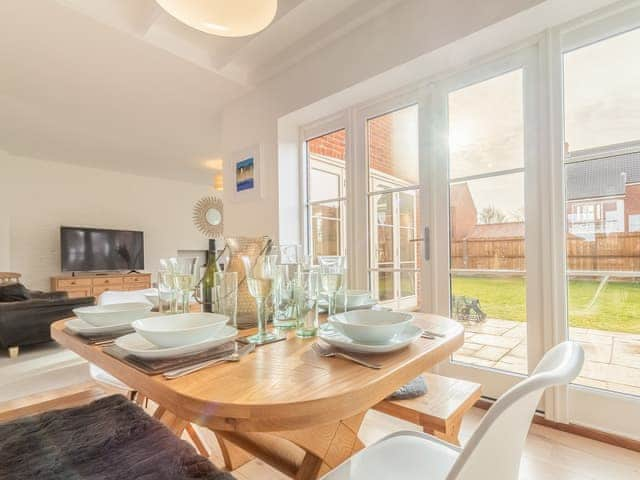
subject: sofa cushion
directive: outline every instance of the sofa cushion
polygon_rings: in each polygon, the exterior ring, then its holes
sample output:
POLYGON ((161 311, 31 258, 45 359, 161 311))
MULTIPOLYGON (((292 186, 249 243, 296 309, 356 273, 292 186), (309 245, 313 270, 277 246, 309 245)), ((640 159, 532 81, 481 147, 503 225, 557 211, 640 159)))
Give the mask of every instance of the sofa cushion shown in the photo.
POLYGON ((0 477, 4 480, 121 480, 125 479, 152 480, 233 480, 233 476, 218 469, 207 459, 197 454, 193 447, 173 434, 162 424, 120 395, 103 398, 85 406, 53 411, 0 424, 0 477))
POLYGON ((0 286, 0 302, 11 302, 29 300, 31 297, 29 290, 25 286, 20 283, 13 283, 6 285, 0 286))

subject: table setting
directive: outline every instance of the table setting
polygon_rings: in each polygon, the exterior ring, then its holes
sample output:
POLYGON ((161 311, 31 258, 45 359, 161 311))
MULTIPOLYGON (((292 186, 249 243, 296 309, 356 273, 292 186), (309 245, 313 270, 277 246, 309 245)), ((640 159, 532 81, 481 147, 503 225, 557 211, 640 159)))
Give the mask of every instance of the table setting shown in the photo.
POLYGON ((313 340, 312 351, 322 358, 341 358, 369 368, 382 368, 379 363, 358 357, 364 355, 386 354, 405 348, 419 338, 437 338, 412 324, 413 314, 404 312, 394 312, 379 306, 368 290, 346 289, 346 258, 342 256, 306 256, 299 245, 269 244, 258 256, 241 255, 241 260, 248 291, 255 302, 257 331, 253 334, 240 336, 236 321, 239 279, 236 271, 216 271, 209 294, 201 296, 210 298, 212 312, 190 312, 189 301, 197 282, 197 258, 178 258, 162 259, 158 280, 158 312, 151 312, 152 304, 131 302, 74 309, 77 318, 66 321, 65 332, 81 337, 87 343, 102 347, 104 352, 148 374, 164 374, 166 378, 175 378, 229 361, 238 361, 252 350, 246 345, 259 346, 285 340, 291 336, 313 340))
MULTIPOLYGON (((411 393, 425 386, 411 386, 411 381, 462 346, 464 334, 458 322, 435 315, 412 312, 397 312, 375 303, 369 291, 347 289, 346 258, 337 256, 309 257, 297 246, 269 244, 256 255, 239 256, 235 270, 222 269, 214 274, 211 290, 211 312, 189 312, 188 302, 199 279, 191 260, 164 260, 159 281, 158 312, 152 312, 150 303, 107 305, 77 309, 77 317, 53 323, 51 337, 162 407, 159 417, 178 436, 190 421, 213 430, 218 438, 228 468, 233 470, 241 461, 235 444, 252 445, 251 454, 278 464, 271 441, 291 443, 324 468, 335 466, 350 456, 362 444, 356 437, 366 410, 403 388, 411 393), (243 289, 255 305, 255 328, 242 329, 235 311, 243 289), (259 439, 247 436, 252 432, 266 433, 259 439), (173 268, 180 261, 188 267, 173 268), (320 312, 324 300, 327 312, 320 312)), ((316 478, 301 473, 298 478, 316 478)), ((284 472, 295 477, 290 469, 284 472)))

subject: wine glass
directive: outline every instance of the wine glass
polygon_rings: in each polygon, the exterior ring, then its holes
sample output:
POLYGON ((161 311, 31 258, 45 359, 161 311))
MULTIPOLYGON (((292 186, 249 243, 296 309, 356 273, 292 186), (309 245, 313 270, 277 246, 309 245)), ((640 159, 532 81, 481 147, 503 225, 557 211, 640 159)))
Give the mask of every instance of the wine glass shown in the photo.
POLYGON ((247 342, 259 344, 275 340, 278 336, 266 330, 266 321, 265 302, 272 292, 276 266, 277 255, 264 255, 257 258, 253 265, 249 256, 242 256, 241 259, 245 270, 247 286, 250 294, 255 298, 257 310, 257 315, 258 333, 247 338, 247 342))
POLYGON ((322 289, 328 298, 328 316, 335 315, 336 305, 336 294, 343 287, 345 268, 345 257, 341 256, 318 256, 318 260, 320 267, 320 280, 322 289))
POLYGON ((188 313, 191 293, 195 286, 197 281, 196 276, 198 262, 198 258, 192 257, 180 257, 176 259, 172 259, 171 263, 173 268, 173 279, 175 288, 180 292, 182 303, 182 313, 188 313))

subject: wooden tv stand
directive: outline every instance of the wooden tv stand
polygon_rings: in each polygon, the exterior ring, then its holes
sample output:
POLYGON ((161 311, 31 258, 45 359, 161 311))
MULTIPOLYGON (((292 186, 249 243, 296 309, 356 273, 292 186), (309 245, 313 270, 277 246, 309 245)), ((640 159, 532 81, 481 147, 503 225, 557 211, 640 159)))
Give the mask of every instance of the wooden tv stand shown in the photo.
POLYGON ((132 273, 128 274, 110 273, 109 274, 83 275, 78 275, 74 276, 68 275, 57 276, 51 277, 51 291, 62 291, 66 292, 70 298, 74 298, 88 296, 92 296, 96 297, 106 291, 124 291, 137 290, 151 288, 151 274, 145 273, 132 273))

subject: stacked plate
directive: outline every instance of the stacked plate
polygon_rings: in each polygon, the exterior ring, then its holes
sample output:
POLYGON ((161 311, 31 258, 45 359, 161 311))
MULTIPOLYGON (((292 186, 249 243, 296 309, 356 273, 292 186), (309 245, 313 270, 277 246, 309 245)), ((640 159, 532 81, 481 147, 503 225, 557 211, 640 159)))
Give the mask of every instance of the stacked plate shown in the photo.
POLYGON ((147 359, 173 358, 205 351, 228 342, 236 338, 238 331, 233 327, 227 325, 229 318, 223 315, 210 313, 188 313, 184 314, 159 316, 135 320, 132 325, 136 332, 115 339, 115 345, 131 355, 147 359))
POLYGON ((77 318, 68 321, 65 325, 67 329, 78 335, 88 337, 93 337, 103 335, 114 335, 120 332, 124 332, 132 330, 132 321, 149 316, 152 306, 146 303, 122 303, 117 304, 83 307, 72 309, 77 318))
MULTIPOLYGON (((341 292, 336 295, 336 311, 341 312, 345 312, 345 304, 347 311, 356 310, 370 309, 376 305, 377 301, 373 299, 370 292, 366 290, 347 290, 346 293, 341 292)), ((322 298, 319 303, 320 308, 325 310, 328 306, 328 302, 326 298, 322 298)))
POLYGON ((413 316, 407 313, 375 310, 353 310, 330 317, 327 324, 322 325, 319 331, 319 337, 327 343, 344 350, 361 353, 385 353, 402 349, 420 337, 422 330, 411 323, 413 316))

